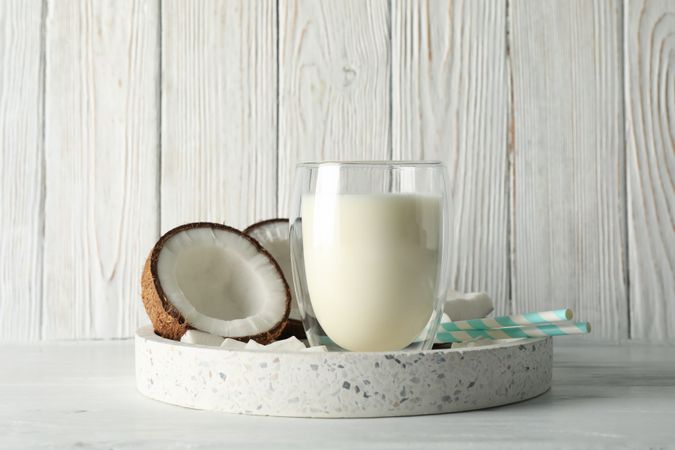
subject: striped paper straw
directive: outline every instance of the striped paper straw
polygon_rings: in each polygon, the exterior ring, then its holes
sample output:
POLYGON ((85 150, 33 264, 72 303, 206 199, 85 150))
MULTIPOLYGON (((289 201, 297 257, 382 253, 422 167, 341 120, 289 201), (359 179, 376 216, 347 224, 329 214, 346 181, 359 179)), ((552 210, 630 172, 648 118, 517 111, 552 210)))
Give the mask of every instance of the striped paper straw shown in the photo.
POLYGON ((438 332, 436 336, 437 340, 443 343, 456 342, 463 342, 481 339, 505 339, 534 337, 555 336, 584 334, 590 332, 592 326, 587 322, 578 322, 574 323, 547 324, 518 327, 481 330, 472 329, 466 330, 438 332))
POLYGON ((478 330, 494 329, 499 328, 524 326, 536 324, 544 324, 554 322, 567 321, 572 319, 573 313, 571 309, 561 309, 549 311, 537 312, 491 318, 475 319, 453 322, 449 322, 442 324, 443 328, 447 331, 478 330))

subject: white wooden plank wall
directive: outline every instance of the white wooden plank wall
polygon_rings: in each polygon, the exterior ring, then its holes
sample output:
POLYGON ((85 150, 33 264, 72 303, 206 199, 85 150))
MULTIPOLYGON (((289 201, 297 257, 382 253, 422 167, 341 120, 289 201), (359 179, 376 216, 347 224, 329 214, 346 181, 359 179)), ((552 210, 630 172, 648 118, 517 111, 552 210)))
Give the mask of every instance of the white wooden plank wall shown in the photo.
POLYGON ((163 232, 183 223, 202 220, 225 222, 236 227, 243 227, 258 219, 274 217, 276 208, 276 131, 277 86, 276 63, 276 8, 274 2, 240 0, 232 1, 212 0, 196 2, 179 0, 162 1, 162 104, 161 227, 163 232))
POLYGON ((543 0, 539 1, 513 0, 510 18, 510 72, 512 81, 511 128, 512 180, 511 187, 512 209, 512 258, 511 273, 514 310, 525 311, 569 305, 584 319, 593 323, 595 333, 613 339, 628 337, 628 321, 625 282, 625 251, 624 228, 625 218, 621 35, 621 4, 619 0, 543 0))
POLYGON ((45 131, 46 183, 42 334, 44 338, 118 337, 131 334, 144 314, 138 300, 140 264, 157 235, 158 93, 158 5, 156 0, 136 0, 117 4, 104 0, 76 2, 54 0, 46 3, 45 131))
POLYGON ((675 4, 672 0, 654 1, 631 1, 626 1, 624 24, 624 48, 626 57, 625 74, 626 146, 628 211, 628 224, 631 332, 633 337, 654 340, 675 339, 675 36, 675 4))
POLYGON ((42 132, 43 126, 43 97, 42 54, 44 49, 41 34, 43 7, 41 1, 8 0, 0 2, 0 227, 0 293, 0 341, 38 340, 41 336, 42 274, 43 264, 42 240, 44 221, 44 156, 42 132))
POLYGON ((159 233, 186 221, 214 220, 240 227, 259 219, 286 215, 295 163, 310 159, 442 159, 449 168, 453 206, 452 282, 460 290, 485 290, 495 298, 499 313, 570 305, 595 325, 595 338, 621 340, 630 337, 659 341, 675 339, 675 191, 675 9, 672 1, 458 0, 316 0, 103 1, 7 0, 0 2, 0 227, 0 341, 125 337, 144 321, 137 283, 143 261, 159 233))

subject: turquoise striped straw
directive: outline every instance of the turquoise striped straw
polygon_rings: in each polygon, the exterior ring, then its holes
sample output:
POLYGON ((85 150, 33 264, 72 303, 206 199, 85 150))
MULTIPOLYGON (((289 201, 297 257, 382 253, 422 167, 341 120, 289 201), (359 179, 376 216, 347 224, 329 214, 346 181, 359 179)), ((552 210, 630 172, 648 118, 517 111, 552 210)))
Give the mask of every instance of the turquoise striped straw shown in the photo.
POLYGON ((573 317, 573 313, 571 309, 562 309, 549 311, 537 312, 506 316, 501 316, 492 318, 474 319, 469 320, 443 323, 442 327, 447 331, 478 330, 483 330, 510 327, 517 327, 538 324, 544 324, 563 321, 570 321, 573 317))
POLYGON ((506 339, 536 337, 572 335, 590 333, 591 327, 588 322, 577 322, 575 323, 545 324, 506 328, 485 329, 481 330, 474 329, 451 331, 442 331, 437 333, 436 340, 442 343, 463 342, 484 339, 506 339))

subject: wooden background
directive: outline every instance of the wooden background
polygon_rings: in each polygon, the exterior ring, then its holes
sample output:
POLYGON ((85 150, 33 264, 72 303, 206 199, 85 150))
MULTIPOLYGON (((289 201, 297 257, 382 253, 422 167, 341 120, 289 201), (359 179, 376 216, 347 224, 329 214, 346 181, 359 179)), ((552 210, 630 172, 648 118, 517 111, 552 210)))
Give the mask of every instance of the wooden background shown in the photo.
POLYGON ((294 164, 305 159, 442 159, 449 167, 454 214, 453 223, 452 281, 459 290, 485 290, 494 297, 499 312, 516 312, 568 305, 594 324, 593 338, 619 341, 629 338, 675 341, 675 1, 497 0, 474 1, 358 0, 199 1, 165 0, 4 0, 0 4, 0 341, 128 337, 145 318, 139 295, 139 277, 144 258, 159 234, 183 222, 202 220, 224 221, 239 228, 260 219, 286 215, 294 164))

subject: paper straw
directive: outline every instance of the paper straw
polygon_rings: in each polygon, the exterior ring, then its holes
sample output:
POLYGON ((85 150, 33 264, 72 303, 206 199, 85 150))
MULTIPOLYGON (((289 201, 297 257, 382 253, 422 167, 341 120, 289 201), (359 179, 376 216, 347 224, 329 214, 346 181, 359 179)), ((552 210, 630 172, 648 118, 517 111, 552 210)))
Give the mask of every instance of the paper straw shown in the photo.
POLYGON ((571 309, 561 309, 557 310, 529 313, 491 318, 475 319, 453 322, 449 322, 442 324, 443 328, 447 331, 478 330, 495 329, 499 328, 524 326, 538 324, 544 324, 554 322, 567 321, 572 319, 573 313, 571 309))
POLYGON ((589 333, 591 329, 589 322, 577 322, 575 323, 547 324, 518 327, 490 329, 488 330, 478 330, 474 329, 454 331, 442 331, 437 333, 436 339, 442 343, 471 341, 481 339, 503 339, 522 338, 551 336, 574 335, 589 333))

